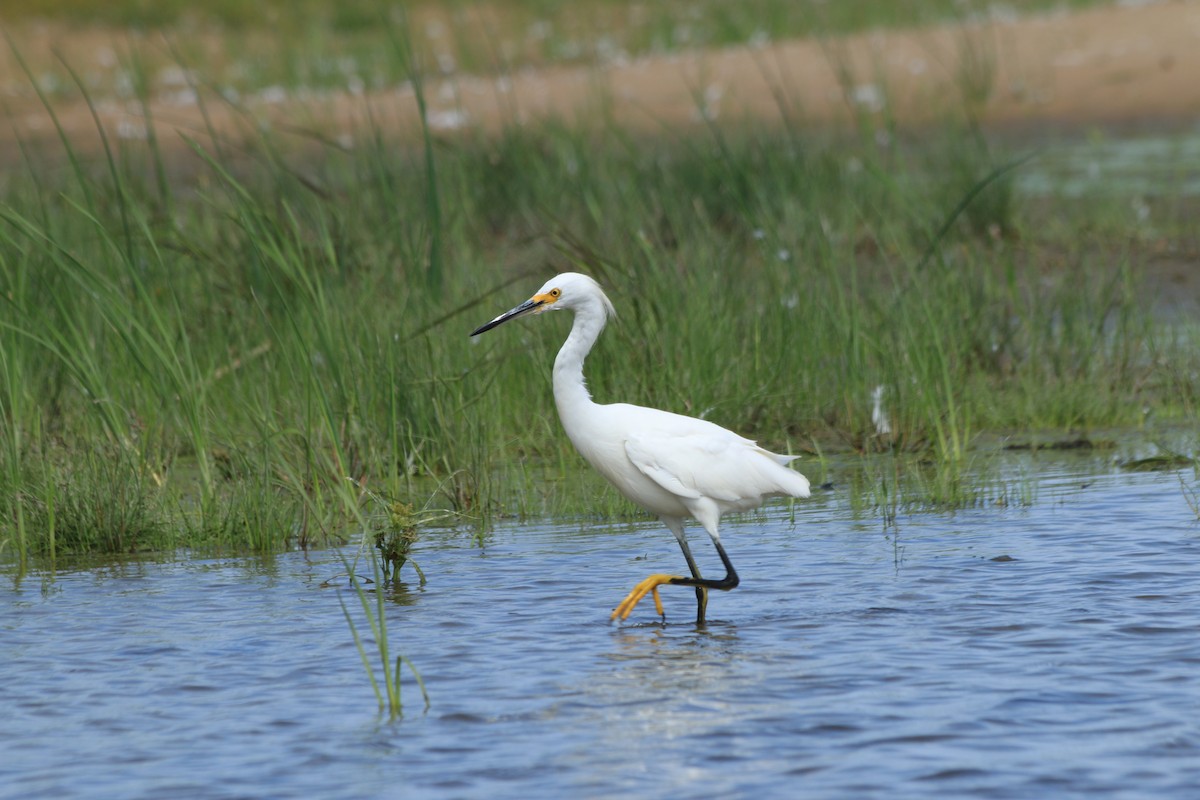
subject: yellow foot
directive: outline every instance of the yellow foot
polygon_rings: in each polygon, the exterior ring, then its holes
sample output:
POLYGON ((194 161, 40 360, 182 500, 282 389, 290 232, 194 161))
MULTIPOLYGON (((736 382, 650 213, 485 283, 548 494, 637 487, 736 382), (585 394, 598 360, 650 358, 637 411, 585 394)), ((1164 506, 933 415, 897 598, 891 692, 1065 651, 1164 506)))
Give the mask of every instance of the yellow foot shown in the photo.
POLYGON ((654 574, 645 579, 634 587, 634 588, 612 613, 610 621, 619 618, 623 621, 627 619, 635 607, 648 593, 652 594, 659 617, 665 616, 663 606, 657 588, 674 580, 679 576, 664 574, 654 574))

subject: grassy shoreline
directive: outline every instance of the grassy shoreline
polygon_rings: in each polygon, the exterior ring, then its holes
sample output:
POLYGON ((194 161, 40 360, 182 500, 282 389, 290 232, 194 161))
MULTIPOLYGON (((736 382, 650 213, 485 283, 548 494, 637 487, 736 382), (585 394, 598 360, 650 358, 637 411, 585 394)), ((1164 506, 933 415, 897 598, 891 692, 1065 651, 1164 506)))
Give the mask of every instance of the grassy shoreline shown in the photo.
POLYGON ((84 60, 92 92, 127 94, 130 61, 145 75, 156 76, 163 92, 174 93, 184 88, 179 60, 205 65, 206 78, 230 91, 251 92, 265 88, 374 90, 406 81, 410 66, 379 30, 403 23, 423 56, 423 67, 431 74, 500 74, 525 68, 567 64, 604 64, 653 54, 899 28, 1063 11, 1104 5, 1105 0, 1012 0, 1003 4, 954 0, 912 0, 905 2, 796 3, 791 0, 747 0, 735 4, 716 0, 667 0, 651 3, 605 0, 601 2, 549 3, 544 0, 502 0, 485 4, 455 0, 384 6, 373 0, 272 0, 260 3, 210 2, 200 7, 184 0, 93 2, 86 0, 12 0, 5 4, 3 21, 17 41, 46 44, 31 56, 44 91, 71 92, 74 82, 53 51, 74 33, 86 33, 78 44, 98 50, 84 60))
POLYGON ((385 509, 404 505, 483 527, 497 514, 535 515, 628 510, 589 475, 558 428, 548 387, 550 365, 568 322, 515 328, 485 342, 468 341, 467 331, 522 299, 547 276, 570 268, 596 275, 617 304, 618 316, 588 363, 589 383, 597 400, 634 402, 704 416, 786 452, 901 452, 900 469, 922 470, 912 503, 949 507, 975 497, 964 477, 979 433, 1013 429, 1076 431, 1188 418, 1196 409, 1198 359, 1191 340, 1161 328, 1141 301, 1135 268, 1151 249, 1136 219, 1105 202, 1060 204, 1050 218, 1015 194, 1007 167, 1019 154, 997 152, 977 131, 952 124, 915 142, 881 135, 867 123, 836 141, 746 122, 643 141, 600 121, 591 127, 510 127, 498 138, 425 139, 423 149, 398 149, 377 130, 365 130, 356 149, 310 143, 302 153, 266 129, 240 153, 194 145, 194 180, 178 185, 155 145, 112 144, 99 162, 76 157, 67 138, 68 170, 47 170, 32 153, 0 191, 0 552, 19 557, 143 551, 263 552, 341 542, 363 530, 386 539, 408 526, 385 509), (878 386, 895 433, 880 436, 871 418, 878 386))

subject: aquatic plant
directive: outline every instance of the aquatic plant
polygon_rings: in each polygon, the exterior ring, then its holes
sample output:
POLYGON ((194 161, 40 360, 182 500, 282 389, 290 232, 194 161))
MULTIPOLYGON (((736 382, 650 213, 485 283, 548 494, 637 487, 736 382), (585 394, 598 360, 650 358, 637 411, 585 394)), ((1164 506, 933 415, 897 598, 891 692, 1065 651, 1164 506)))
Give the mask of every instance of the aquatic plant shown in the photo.
POLYGON ((421 527, 461 521, 461 516, 445 510, 426 507, 418 510, 410 503, 384 497, 361 484, 357 486, 374 510, 364 515, 367 525, 364 534, 362 549, 372 546, 378 553, 383 580, 398 582, 400 570, 409 563, 417 575, 421 585, 425 584, 426 578, 418 563, 412 557, 411 550, 419 539, 421 527))
POLYGON ((366 673, 379 705, 380 712, 387 712, 390 719, 397 719, 403 712, 401 676, 403 667, 408 668, 420 691, 427 709, 431 703, 421 675, 409 658, 402 654, 397 654, 393 663, 387 620, 383 577, 376 554, 371 550, 369 558, 371 564, 374 588, 368 591, 349 562, 343 558, 350 584, 359 602, 369 627, 372 642, 376 649, 381 674, 378 679, 365 643, 340 593, 338 599, 366 673))

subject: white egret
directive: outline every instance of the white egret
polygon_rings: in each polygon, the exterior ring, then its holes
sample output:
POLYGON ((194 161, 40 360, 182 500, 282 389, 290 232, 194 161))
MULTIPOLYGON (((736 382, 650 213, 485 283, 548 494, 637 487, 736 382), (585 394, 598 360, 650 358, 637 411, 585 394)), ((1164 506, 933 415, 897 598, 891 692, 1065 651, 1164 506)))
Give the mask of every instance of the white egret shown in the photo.
POLYGON ((872 398, 873 406, 871 418, 877 435, 882 436, 886 436, 892 434, 892 429, 889 418, 886 411, 883 407, 882 399, 887 387, 883 385, 877 385, 872 392, 872 398))
POLYGON ((710 422, 660 410, 622 403, 598 404, 591 399, 583 375, 583 363, 615 308, 594 279, 578 273, 562 273, 548 282, 528 300, 473 331, 472 337, 522 316, 567 308, 575 313, 573 327, 555 359, 552 390, 565 432, 582 456, 630 500, 658 516, 678 540, 692 577, 655 573, 639 583, 615 609, 610 619, 627 619, 639 600, 652 593, 658 613, 665 618, 657 587, 665 584, 696 587, 698 625, 705 622, 708 589, 731 590, 739 584, 738 576, 721 542, 718 529, 723 514, 756 508, 771 496, 808 497, 811 485, 803 475, 785 466, 795 457, 772 453, 743 437, 710 422), (710 537, 727 573, 722 580, 703 579, 683 531, 685 518, 696 519, 710 537))

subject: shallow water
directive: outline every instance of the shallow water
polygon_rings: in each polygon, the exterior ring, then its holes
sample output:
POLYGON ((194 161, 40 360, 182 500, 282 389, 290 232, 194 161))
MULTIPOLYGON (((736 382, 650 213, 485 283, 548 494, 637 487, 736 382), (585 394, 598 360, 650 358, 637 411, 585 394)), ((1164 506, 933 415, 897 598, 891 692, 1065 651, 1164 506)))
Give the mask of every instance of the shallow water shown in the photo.
MULTIPOLYGON (((422 670, 433 703, 427 713, 409 680, 403 720, 381 719, 333 589, 321 585, 342 570, 335 553, 117 566, 8 583, 0 609, 0 795, 7 798, 446 797, 1048 797, 1195 797, 1200 786, 1200 530, 1175 473, 1041 475, 1034 507, 906 516, 895 531, 854 519, 835 491, 799 506, 794 527, 784 506, 726 528, 724 540, 744 582, 735 592, 712 595, 707 629, 688 624, 695 607, 689 590, 664 590, 669 624, 660 626, 648 600, 625 626, 607 624, 608 611, 645 573, 679 568, 677 548, 667 531, 651 526, 505 524, 481 550, 468 536, 426 537, 417 556, 430 581, 390 595, 391 640, 422 670)), ((705 564, 713 551, 697 540, 705 564)))
MULTIPOLYGON (((1061 142, 1038 152, 1037 157, 1020 168, 1014 175, 1016 189, 1026 195, 1050 195, 1070 198, 1087 196, 1128 195, 1147 197, 1195 197, 1200 195, 1200 132, 1194 131, 1173 135, 1143 135, 1128 137, 1097 137, 1061 142)), ((1130 209, 1143 222, 1149 222, 1150 209, 1137 200, 1130 209)))

